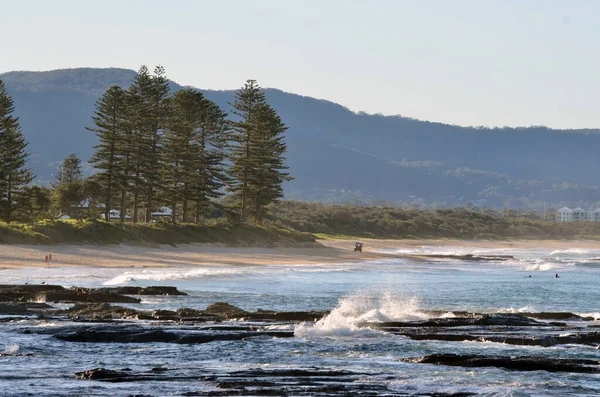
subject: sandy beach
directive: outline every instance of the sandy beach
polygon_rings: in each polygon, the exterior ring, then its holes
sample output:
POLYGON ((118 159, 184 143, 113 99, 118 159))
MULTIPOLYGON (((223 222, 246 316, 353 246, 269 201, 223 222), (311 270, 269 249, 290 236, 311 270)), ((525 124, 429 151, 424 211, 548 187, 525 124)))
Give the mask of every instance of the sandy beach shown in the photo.
POLYGON ((354 240, 327 240, 320 242, 324 247, 304 248, 248 248, 226 247, 206 244, 150 247, 122 245, 110 246, 84 245, 36 246, 30 245, 0 245, 0 268, 37 267, 79 266, 114 267, 165 267, 181 265, 218 265, 303 264, 344 263, 369 260, 389 259, 399 255, 382 254, 375 251, 389 249, 413 249, 425 246, 452 247, 508 248, 521 249, 542 248, 565 249, 572 248, 595 249, 600 248, 600 241, 528 240, 495 241, 473 240, 364 240, 364 253, 353 253, 354 240), (52 254, 52 261, 46 264, 44 259, 47 254, 52 254))

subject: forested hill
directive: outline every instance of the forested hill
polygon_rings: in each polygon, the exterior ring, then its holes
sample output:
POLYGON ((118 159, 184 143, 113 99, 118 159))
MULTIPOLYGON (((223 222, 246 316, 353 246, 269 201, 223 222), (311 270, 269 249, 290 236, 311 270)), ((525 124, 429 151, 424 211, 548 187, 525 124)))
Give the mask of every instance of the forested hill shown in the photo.
MULTIPOLYGON (((503 206, 540 209, 545 205, 567 205, 589 207, 600 204, 600 155, 600 130, 554 130, 542 127, 520 128, 467 128, 400 117, 358 114, 331 102, 269 89, 265 91, 269 102, 290 128, 287 133, 288 163, 295 180, 286 185, 286 196, 290 198, 349 203, 406 202, 445 206, 465 205, 469 203, 498 207, 503 206)), ((111 85, 128 86, 135 73, 131 70, 82 68, 44 72, 12 72, 0 75, 14 101, 24 134, 30 142, 31 165, 39 181, 50 181, 59 162, 71 152, 86 160, 90 157, 97 138, 84 126, 90 126, 95 100, 111 85)), ((203 91, 205 95, 228 112, 234 91, 203 91)), ((172 82, 173 91, 183 87, 172 82)))

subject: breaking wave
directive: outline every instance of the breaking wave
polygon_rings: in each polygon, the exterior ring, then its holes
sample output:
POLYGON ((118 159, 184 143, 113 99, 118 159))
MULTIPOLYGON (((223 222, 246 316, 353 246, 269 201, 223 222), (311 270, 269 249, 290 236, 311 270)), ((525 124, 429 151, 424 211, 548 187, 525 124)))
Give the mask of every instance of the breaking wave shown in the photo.
POLYGON ((542 263, 538 263, 531 265, 526 268, 526 270, 531 271, 545 271, 552 270, 556 268, 556 264, 549 262, 544 262, 542 263))
POLYGON ((349 296, 340 298, 337 306, 326 316, 314 324, 303 323, 295 327, 295 335, 300 337, 329 336, 366 335, 375 332, 361 325, 368 322, 407 321, 425 319, 430 317, 419 309, 419 300, 415 297, 404 297, 389 291, 383 291, 374 295, 359 291, 349 296))
POLYGON ((198 269, 186 270, 183 269, 179 270, 172 269, 166 270, 145 270, 141 272, 126 272, 102 283, 104 285, 121 285, 143 280, 146 281, 154 281, 175 280, 204 277, 234 275, 252 272, 254 268, 223 269, 221 268, 196 268, 198 269))

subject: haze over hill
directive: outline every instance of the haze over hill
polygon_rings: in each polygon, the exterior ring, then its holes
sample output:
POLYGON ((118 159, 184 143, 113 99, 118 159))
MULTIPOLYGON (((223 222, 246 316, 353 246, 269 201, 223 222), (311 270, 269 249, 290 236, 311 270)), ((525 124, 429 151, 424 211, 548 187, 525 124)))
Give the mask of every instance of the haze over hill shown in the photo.
MULTIPOLYGON (((600 147, 600 130, 554 130, 543 127, 490 129, 454 126, 395 116, 358 114, 332 102, 286 93, 276 89, 266 89, 267 99, 289 127, 286 138, 288 145, 287 161, 295 180, 286 184, 286 197, 307 200, 362 203, 387 202, 448 206, 475 204, 496 207, 515 207, 541 209, 546 205, 578 205, 590 208, 600 202, 600 190, 596 177, 600 162, 596 147, 600 147)), ((85 126, 90 126, 95 100, 111 85, 128 86, 135 73, 131 70, 82 68, 44 72, 12 72, 0 75, 14 101, 24 134, 30 142, 29 150, 32 154, 30 163, 40 182, 50 181, 59 162, 70 153, 76 153, 84 162, 91 156, 96 139, 94 134, 85 130, 85 126)), ((203 91, 205 96, 229 112, 235 91, 203 91)), ((173 81, 172 90, 183 88, 173 81)))

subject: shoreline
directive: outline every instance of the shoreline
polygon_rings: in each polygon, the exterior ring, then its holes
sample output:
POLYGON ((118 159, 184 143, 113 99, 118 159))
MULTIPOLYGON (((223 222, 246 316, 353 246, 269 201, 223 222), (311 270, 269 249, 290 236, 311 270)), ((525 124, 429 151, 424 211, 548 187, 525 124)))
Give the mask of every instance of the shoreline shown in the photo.
POLYGON ((423 260, 424 258, 416 253, 382 253, 376 251, 388 249, 416 249, 427 246, 450 248, 526 249, 600 249, 600 242, 589 240, 509 240, 505 241, 489 240, 386 240, 362 239, 365 250, 361 253, 353 253, 354 240, 339 239, 337 240, 320 240, 321 247, 299 248, 251 248, 229 247, 213 244, 194 244, 174 246, 138 246, 121 244, 109 246, 89 245, 64 245, 50 246, 28 245, 0 245, 0 268, 24 268, 77 266, 100 267, 146 267, 268 265, 318 265, 326 263, 349 263, 376 260, 388 260, 396 258, 423 260), (48 263, 43 262, 46 254, 52 254, 53 260, 48 263))

